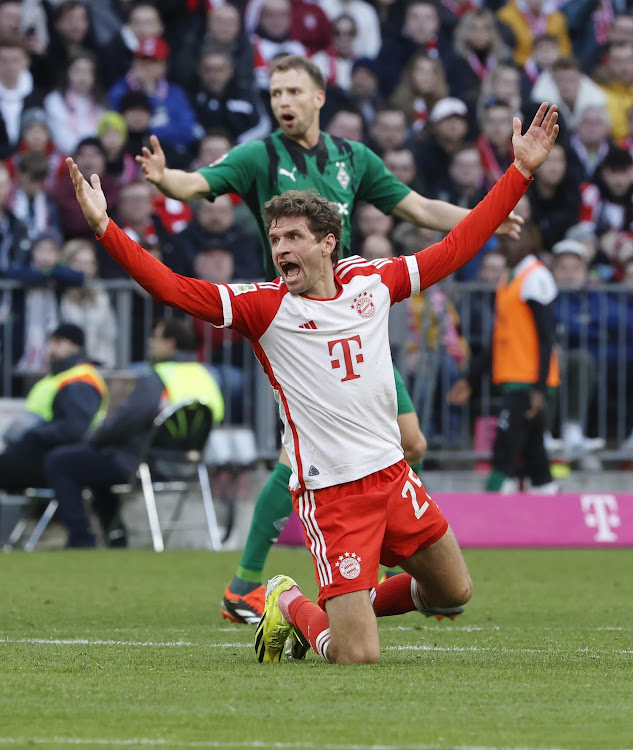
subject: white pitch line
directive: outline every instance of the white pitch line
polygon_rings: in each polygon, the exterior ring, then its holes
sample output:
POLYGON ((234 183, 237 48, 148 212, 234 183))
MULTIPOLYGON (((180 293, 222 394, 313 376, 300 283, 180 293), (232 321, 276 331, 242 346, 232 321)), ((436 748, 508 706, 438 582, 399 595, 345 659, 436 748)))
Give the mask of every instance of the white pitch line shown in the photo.
POLYGON ((271 748, 275 750, 442 750, 450 747, 451 750, 571 750, 552 747, 547 748, 520 746, 480 746, 425 744, 377 744, 365 745, 356 743, 352 744, 341 744, 302 742, 270 742, 262 741, 240 742, 202 741, 186 741, 146 738, 83 738, 55 737, 46 738, 38 737, 0 737, 0 744, 9 745, 39 745, 52 744, 78 746, 155 747, 208 748, 244 748, 253 750, 263 748, 271 748))
POLYGON ((84 639, 80 638, 72 639, 34 638, 0 638, 0 643, 26 643, 36 645, 95 645, 141 647, 148 647, 171 648, 175 647, 214 648, 241 648, 252 647, 252 643, 210 643, 204 644, 185 641, 158 642, 150 641, 130 641, 116 640, 84 639))

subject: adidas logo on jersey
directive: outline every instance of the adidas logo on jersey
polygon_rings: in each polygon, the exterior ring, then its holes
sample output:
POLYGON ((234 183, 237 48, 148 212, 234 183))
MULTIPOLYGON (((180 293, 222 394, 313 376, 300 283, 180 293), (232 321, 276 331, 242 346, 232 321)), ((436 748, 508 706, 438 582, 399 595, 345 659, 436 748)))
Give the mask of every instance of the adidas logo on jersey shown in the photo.
POLYGON ((299 328, 304 329, 312 330, 316 330, 317 328, 316 323, 315 325, 314 321, 310 321, 306 323, 299 326, 299 328))
POLYGON ((315 466, 311 465, 308 472, 308 476, 316 476, 320 474, 318 470, 315 466))

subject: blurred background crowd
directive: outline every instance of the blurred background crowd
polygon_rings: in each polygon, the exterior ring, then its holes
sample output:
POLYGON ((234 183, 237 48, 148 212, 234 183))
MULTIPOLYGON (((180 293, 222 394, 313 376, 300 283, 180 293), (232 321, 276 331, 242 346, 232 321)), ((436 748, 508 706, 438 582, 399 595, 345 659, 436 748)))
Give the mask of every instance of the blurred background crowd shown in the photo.
MULTIPOLYGON (((189 170, 215 162, 234 145, 265 136, 276 126, 268 102, 268 64, 280 53, 310 56, 329 80, 321 127, 334 135, 366 142, 402 181, 424 195, 472 208, 512 162, 512 117, 529 122, 541 100, 559 104, 561 132, 557 144, 517 210, 525 219, 522 242, 550 267, 562 292, 557 307, 560 347, 583 352, 581 375, 580 442, 598 434, 620 453, 633 447, 633 0, 292 0, 83 0, 0 0, 0 396, 22 396, 29 382, 48 369, 47 335, 63 321, 77 323, 85 330, 87 355, 107 371, 145 360, 153 320, 162 314, 95 242, 77 204, 63 159, 71 154, 84 175, 100 174, 111 213, 126 232, 175 271, 216 282, 262 278, 262 253, 252 217, 236 195, 188 205, 166 198, 142 178, 135 157, 153 134, 159 137, 170 166, 189 170)), ((490 337, 495 284, 507 270, 502 239, 493 238, 478 256, 448 281, 407 302, 394 327, 393 351, 407 378, 431 446, 458 447, 473 434, 463 409, 446 405, 445 394, 490 337)), ((401 223, 366 204, 356 213, 354 249, 368 259, 412 252, 437 241, 437 234, 401 223)), ((235 337, 194 320, 199 360, 226 371, 221 381, 237 384, 234 421, 243 420, 245 346, 235 337)), ((567 394, 561 407, 564 414, 571 408, 567 394)), ((562 430, 552 418, 554 435, 562 430)))

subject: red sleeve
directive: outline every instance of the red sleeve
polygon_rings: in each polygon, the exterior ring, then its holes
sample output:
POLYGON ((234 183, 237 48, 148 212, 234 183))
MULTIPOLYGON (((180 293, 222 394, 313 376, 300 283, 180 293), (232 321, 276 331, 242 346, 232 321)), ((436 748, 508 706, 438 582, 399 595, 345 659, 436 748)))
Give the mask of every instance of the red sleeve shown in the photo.
POLYGON ((451 274, 474 257, 480 249, 509 215, 527 189, 533 178, 525 178, 512 164, 505 173, 486 196, 472 210, 465 218, 461 220, 443 240, 415 254, 418 263, 420 278, 420 289, 425 289, 451 274))
POLYGON ((186 277, 176 274, 145 250, 110 219, 105 233, 98 240, 110 255, 114 259, 159 303, 176 308, 196 317, 220 326, 224 324, 223 308, 218 286, 209 282, 186 277))

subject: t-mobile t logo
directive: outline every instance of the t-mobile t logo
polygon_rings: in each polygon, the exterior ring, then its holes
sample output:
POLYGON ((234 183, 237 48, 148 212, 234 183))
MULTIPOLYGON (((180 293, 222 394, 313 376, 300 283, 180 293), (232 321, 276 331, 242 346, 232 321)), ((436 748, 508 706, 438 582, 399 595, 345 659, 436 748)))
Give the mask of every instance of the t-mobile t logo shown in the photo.
MULTIPOLYGON (((345 369, 345 376, 340 380, 343 382, 358 378, 361 376, 354 371, 354 363, 362 363, 364 359, 363 355, 360 351, 361 345, 360 335, 357 335, 349 338, 334 340, 328 342, 329 354, 333 356, 335 348, 341 347, 345 369), (352 349, 354 349, 356 353, 352 354, 352 349)), ((332 369, 338 369, 342 366, 340 358, 335 359, 331 359, 332 369)))
POLYGON ((612 529, 620 527, 621 523, 618 507, 617 500, 613 495, 587 495, 581 495, 581 507, 585 517, 585 523, 587 527, 596 529, 596 533, 594 537, 594 541, 599 542, 615 542, 617 539, 617 535, 612 529))

